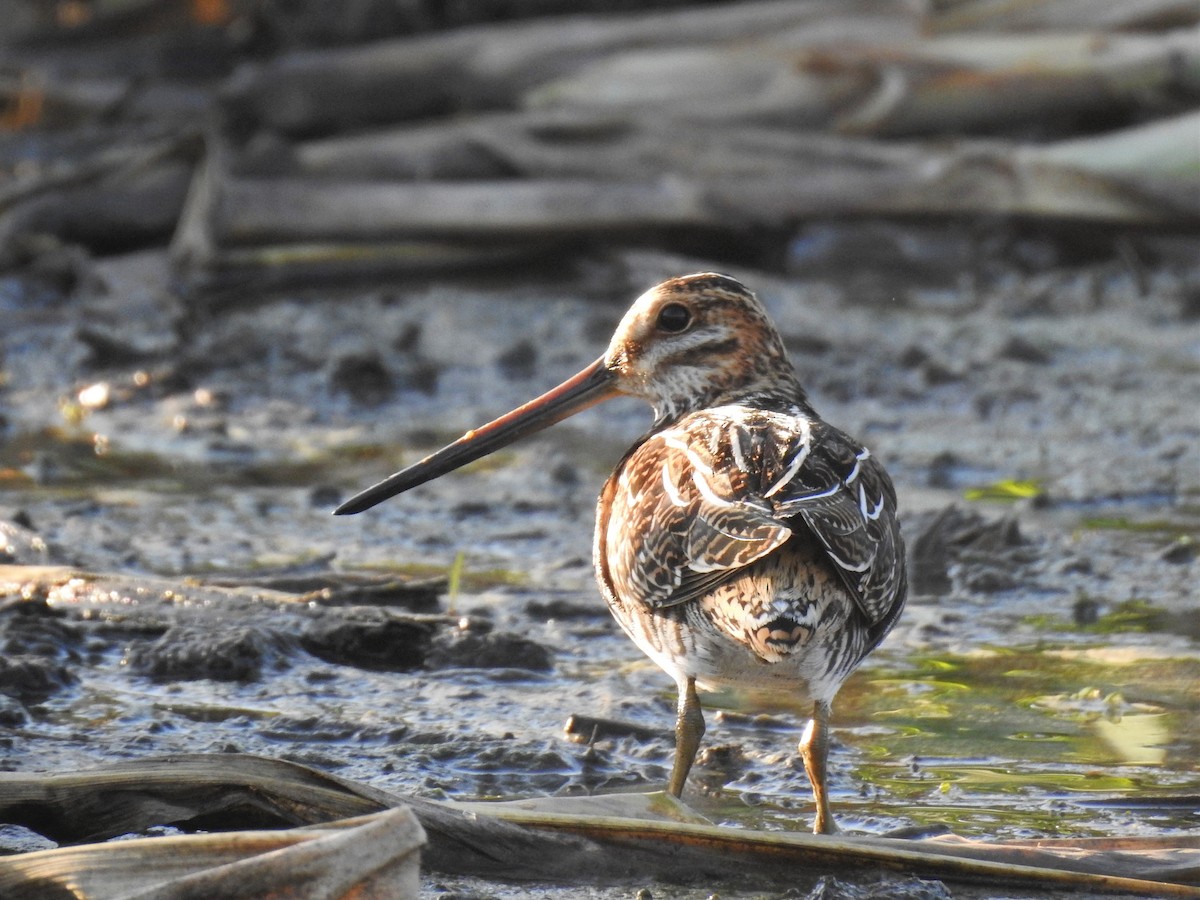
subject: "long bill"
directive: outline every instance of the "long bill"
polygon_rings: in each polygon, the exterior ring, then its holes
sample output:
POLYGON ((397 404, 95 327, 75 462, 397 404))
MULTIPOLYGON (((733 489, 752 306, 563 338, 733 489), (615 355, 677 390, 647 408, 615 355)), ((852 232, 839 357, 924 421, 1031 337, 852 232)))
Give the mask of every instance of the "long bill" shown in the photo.
POLYGON ((462 467, 528 435, 538 432, 576 413, 616 395, 615 376, 601 358, 558 386, 483 426, 469 431, 457 440, 427 457, 353 496, 334 510, 335 515, 355 514, 371 508, 389 498, 462 467))

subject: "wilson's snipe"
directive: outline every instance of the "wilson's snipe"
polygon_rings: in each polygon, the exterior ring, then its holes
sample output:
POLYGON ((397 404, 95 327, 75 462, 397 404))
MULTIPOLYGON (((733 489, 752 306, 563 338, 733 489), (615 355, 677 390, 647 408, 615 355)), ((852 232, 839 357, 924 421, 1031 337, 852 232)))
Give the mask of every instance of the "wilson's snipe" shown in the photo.
POLYGON ((335 511, 352 514, 464 465, 600 401, 622 394, 642 398, 655 408, 655 424, 623 457, 599 495, 593 559, 600 589, 617 621, 634 642, 678 683, 677 749, 667 790, 680 796, 705 728, 696 689, 731 686, 777 691, 813 704, 813 714, 799 747, 816 801, 816 833, 836 831, 825 790, 830 703, 843 682, 893 626, 904 604, 907 582, 893 486, 882 466, 856 441, 818 418, 798 381, 779 335, 755 296, 728 276, 703 273, 668 280, 643 294, 625 314, 604 356, 558 387, 355 496, 335 511))

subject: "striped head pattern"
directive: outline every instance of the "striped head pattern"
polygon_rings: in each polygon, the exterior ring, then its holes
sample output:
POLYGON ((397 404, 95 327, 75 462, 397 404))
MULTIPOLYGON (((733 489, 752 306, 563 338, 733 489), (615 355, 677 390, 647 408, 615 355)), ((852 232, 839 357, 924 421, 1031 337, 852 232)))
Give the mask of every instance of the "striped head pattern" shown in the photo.
POLYGON ((605 366, 617 376, 616 390, 652 404, 659 424, 670 422, 699 409, 751 399, 787 404, 804 403, 804 396, 779 334, 759 300, 735 279, 715 273, 699 273, 665 281, 640 296, 621 320, 604 357, 605 366))

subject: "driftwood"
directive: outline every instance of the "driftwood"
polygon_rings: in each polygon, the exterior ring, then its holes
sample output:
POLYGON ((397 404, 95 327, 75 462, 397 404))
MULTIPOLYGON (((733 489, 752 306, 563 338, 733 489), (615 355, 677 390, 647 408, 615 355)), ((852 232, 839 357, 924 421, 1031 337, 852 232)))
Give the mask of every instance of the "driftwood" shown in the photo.
POLYGON ((173 245, 175 259, 189 275, 284 271, 334 274, 382 268, 414 269, 494 263, 609 239, 662 240, 684 235, 788 234, 804 221, 842 217, 967 218, 981 216, 1154 228, 1193 228, 1200 220, 1200 162, 1195 153, 1200 77, 1200 30, 1174 7, 1160 4, 1123 23, 1154 18, 1178 30, 1137 32, 923 33, 931 18, 907 4, 837 4, 818 0, 482 26, 353 49, 294 54, 242 72, 225 91, 226 115, 274 132, 274 139, 238 143, 217 132, 192 190, 173 245), (1121 131, 1075 138, 1074 122, 1103 117, 1126 122, 1135 110, 1160 117, 1121 131), (1044 139, 962 138, 967 133, 1002 134, 1020 129, 1044 139), (331 130, 398 122, 379 131, 312 137, 331 130))
POLYGON ((344 820, 322 827, 145 838, 31 853, 0 862, 0 894, 11 900, 38 900, 70 890, 73 897, 95 900, 136 897, 141 900, 219 897, 228 900, 279 898, 294 900, 331 900, 337 898, 404 900, 418 897, 420 884, 419 851, 425 835, 411 811, 402 807, 368 817, 344 820))
POLYGON ((1171 97, 1200 98, 1200 31, 1189 29, 1159 34, 1044 33, 1020 35, 959 34, 934 39, 902 40, 892 37, 879 44, 830 44, 796 49, 773 37, 731 46, 639 49, 609 56, 569 76, 546 83, 520 97, 521 105, 531 107, 662 112, 665 108, 675 117, 727 126, 741 121, 884 136, 974 132, 997 133, 1014 127, 1038 125, 1057 132, 1065 122, 1142 106, 1155 100, 1169 108, 1171 97))
POLYGON ((435 35, 381 42, 362 48, 294 54, 242 72, 226 89, 226 100, 237 115, 250 117, 272 129, 296 134, 409 119, 454 110, 510 107, 524 91, 614 53, 636 49, 724 45, 768 37, 793 47, 829 42, 888 40, 917 35, 922 21, 918 7, 903 0, 806 0, 769 0, 765 2, 716 5, 628 15, 562 17, 459 29, 435 35))
POLYGON ((54 163, 37 172, 0 184, 0 268, 12 263, 14 237, 26 234, 49 233, 109 250, 169 236, 178 221, 201 147, 198 130, 184 129, 174 133, 115 143, 78 159, 54 163))
MULTIPOLYGON (((853 185, 861 171, 892 170, 903 183, 905 167, 948 165, 958 157, 990 157, 1000 166, 1029 159, 1092 172, 1111 173, 1108 148, 1118 143, 1125 148, 1120 174, 1147 180, 1175 178, 1200 184, 1200 160, 1192 141, 1200 122, 1196 112, 1102 135, 1041 144, 1005 142, 877 142, 762 126, 745 126, 725 131, 662 116, 574 110, 496 113, 365 134, 301 142, 283 151, 283 171, 274 173, 325 187, 345 182, 386 181, 437 184, 442 182, 504 180, 511 185, 538 178, 585 178, 609 183, 632 178, 657 179, 673 175, 720 182, 722 178, 745 177, 822 180, 843 174, 853 185)), ((234 168, 225 178, 255 180, 255 174, 234 168)), ((850 193, 844 204, 862 203, 850 193)))
MULTIPOLYGON (((749 121, 815 128, 842 127, 875 134, 909 134, 983 128, 990 132, 1015 124, 1143 104, 1156 97, 1195 98, 1200 87, 1200 46, 1194 29, 1142 34, 1053 32, 1014 35, 955 33, 931 40, 922 34, 930 23, 915 4, 810 2, 754 3, 612 17, 579 17, 462 29, 438 35, 383 42, 364 48, 296 54, 241 73, 225 93, 231 109, 272 129, 297 134, 411 119, 451 111, 543 106, 638 110, 722 124, 749 121)), ((1091 14, 1077 19, 1098 30, 1091 14)), ((1165 20, 1194 25, 1182 16, 1165 20)))
POLYGON ((218 90, 152 89, 131 79, 72 76, 31 67, 0 80, 18 127, 119 120, 135 131, 149 118, 177 146, 115 142, 67 166, 49 166, 0 190, 0 265, 21 261, 14 237, 47 232, 108 250, 163 238, 174 227, 174 258, 188 276, 252 275, 260 283, 302 275, 455 268, 516 261, 598 241, 757 236, 783 242, 797 223, 832 217, 1003 217, 1144 228, 1193 228, 1200 219, 1200 163, 1195 154, 1196 108, 1200 100, 1200 10, 1184 0, 1033 0, 962 0, 932 7, 907 0, 763 0, 617 15, 571 15, 465 27, 352 47, 294 52, 241 68, 218 90), (209 123, 202 155, 196 148, 200 121, 209 123))
POLYGON ((1200 18, 1200 7, 1192 0, 1041 0, 1035 3, 1024 0, 950 0, 939 4, 939 10, 932 23, 937 30, 984 29, 1000 30, 1057 29, 1071 29, 1084 20, 1094 27, 1108 29, 1157 28, 1195 24, 1200 18))
MULTIPOLYGON (((187 607, 201 617, 209 601, 227 608, 233 604, 264 603, 284 608, 315 605, 336 607, 350 605, 396 606, 422 613, 437 610, 437 597, 446 590, 446 579, 440 576, 406 579, 385 575, 323 571, 309 572, 256 573, 243 575, 165 577, 87 571, 66 566, 0 564, 0 596, 11 595, 4 605, 45 602, 89 611, 89 617, 120 616, 120 603, 112 599, 140 595, 143 612, 161 604, 174 610, 176 602, 186 597, 196 601, 187 607)), ((460 618, 428 614, 413 621, 454 623, 460 618)))
MULTIPOLYGON (((446 804, 400 797, 288 763, 235 754, 128 761, 73 775, 0 773, 0 820, 27 825, 58 841, 96 839, 168 823, 193 828, 240 827, 245 822, 291 826, 355 817, 334 827, 368 830, 341 833, 347 839, 401 825, 382 810, 404 806, 418 818, 429 842, 422 860, 429 871, 514 881, 539 880, 566 883, 620 883, 651 878, 693 883, 780 886, 827 872, 903 873, 965 883, 981 882, 1030 888, 1129 893, 1160 897, 1200 897, 1200 840, 1194 837, 1002 843, 822 836, 758 832, 708 825, 664 795, 630 795, 505 803, 446 804)), ((303 828, 271 835, 204 835, 188 850, 191 837, 139 840, 131 852, 120 843, 45 851, 0 860, 0 895, 33 897, 35 872, 63 883, 86 869, 119 884, 117 870, 153 868, 176 855, 220 861, 238 849, 275 847, 338 836, 335 831, 303 828)), ((260 875, 288 877, 272 858, 262 856, 260 875)), ((317 860, 309 871, 324 875, 328 862, 317 860)), ((123 894, 96 892, 82 895, 95 899, 123 894)), ((372 846, 360 855, 376 860, 372 846)), ((335 892, 294 896, 343 896, 335 892)))
MULTIPOLYGON (((188 266, 204 268, 271 265, 285 258, 297 262, 307 247, 316 261, 357 261, 356 248, 371 247, 382 256, 390 246, 411 249, 423 241, 465 253, 473 244, 492 254, 546 246, 547 241, 682 230, 736 231, 754 228, 784 231, 811 217, 996 215, 1152 226, 1200 222, 1200 172, 1187 157, 1199 120, 1194 114, 1119 134, 1041 146, 1016 146, 995 142, 883 144, 829 135, 800 136, 766 128, 741 128, 727 133, 671 121, 612 122, 606 129, 590 119, 581 123, 537 117, 499 117, 473 131, 457 128, 465 140, 520 172, 541 172, 541 176, 502 180, 380 181, 237 177, 210 169, 195 184, 175 245, 176 259, 188 266)), ((422 154, 437 154, 440 144, 427 133, 403 151, 392 141, 403 166, 419 167, 422 154)), ((429 265, 431 258, 413 253, 393 257, 396 265, 429 265)))

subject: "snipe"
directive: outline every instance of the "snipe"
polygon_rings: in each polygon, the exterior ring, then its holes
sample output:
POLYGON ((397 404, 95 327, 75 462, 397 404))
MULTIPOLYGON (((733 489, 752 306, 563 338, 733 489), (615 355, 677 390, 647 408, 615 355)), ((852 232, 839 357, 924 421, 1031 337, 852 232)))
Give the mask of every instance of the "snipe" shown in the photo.
POLYGON ((633 641, 677 682, 679 694, 675 758, 667 790, 680 796, 705 728, 696 688, 738 687, 779 692, 812 704, 812 717, 799 746, 816 802, 815 832, 836 832, 825 785, 830 703, 844 681, 890 630, 905 604, 906 578, 893 484, 880 464, 857 441, 818 418, 797 379, 780 337, 757 298, 732 277, 705 272, 668 280, 639 297, 620 323, 604 356, 556 388, 351 498, 334 512, 354 514, 616 395, 645 399, 655 411, 654 425, 623 457, 599 494, 593 561, 600 590, 617 621, 633 641))

